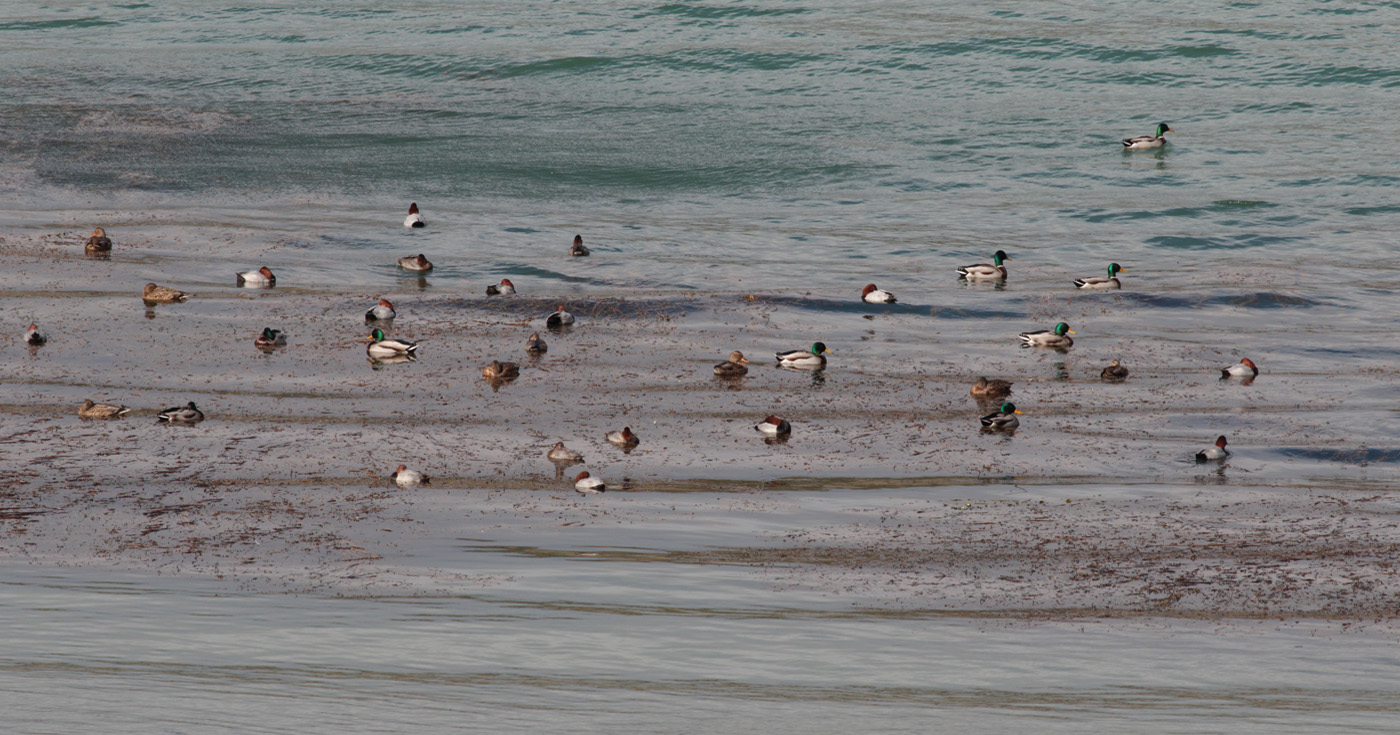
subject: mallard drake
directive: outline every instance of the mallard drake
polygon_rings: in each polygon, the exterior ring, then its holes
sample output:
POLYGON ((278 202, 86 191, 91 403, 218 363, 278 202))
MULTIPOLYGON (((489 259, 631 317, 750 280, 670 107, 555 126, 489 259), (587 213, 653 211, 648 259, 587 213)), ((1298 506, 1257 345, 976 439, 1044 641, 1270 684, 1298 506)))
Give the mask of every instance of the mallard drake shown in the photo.
POLYGON ((487 285, 486 292, 487 295, 512 295, 516 293, 513 283, 508 279, 502 279, 498 285, 487 285))
POLYGON ((1128 138, 1121 140, 1126 150, 1143 150, 1161 147, 1167 142, 1164 136, 1165 132, 1174 132, 1167 123, 1163 122, 1157 125, 1155 135, 1147 135, 1128 138))
POLYGON ((420 485, 430 484, 430 478, 419 471, 413 470, 409 470, 406 465, 400 464, 391 477, 400 488, 408 488, 420 485))
POLYGON ((582 235, 576 235, 573 240, 570 252, 570 256, 581 257, 590 256, 590 251, 583 243, 582 235))
POLYGON ((369 337, 370 343, 367 348, 368 355, 372 358, 378 358, 400 356, 414 356, 419 345, 414 342, 386 337, 382 329, 375 328, 369 337))
POLYGON ((24 340, 26 344, 33 346, 39 346, 47 343, 47 337, 38 328, 36 324, 30 324, 24 334, 24 340))
POLYGON ((641 442, 628 426, 621 430, 609 432, 605 438, 610 443, 620 447, 629 448, 636 447, 641 442))
POLYGON ((549 314, 546 320, 546 326, 550 328, 556 328, 573 325, 575 323, 575 319, 573 315, 565 310, 564 305, 559 305, 554 313, 549 314))
POLYGON ((566 465, 581 463, 583 462, 583 456, 577 451, 567 448, 561 440, 555 444, 546 454, 547 458, 553 462, 566 465))
POLYGON ((604 481, 599 478, 593 477, 586 471, 579 474, 576 478, 574 489, 581 494, 596 494, 605 492, 606 488, 604 481))
POLYGON ((537 355, 547 352, 548 348, 547 343, 536 333, 531 334, 527 341, 526 349, 528 354, 537 355))
POLYGON ((1199 452, 1195 456, 1197 463, 1215 460, 1223 460, 1232 454, 1226 449, 1227 441, 1226 437, 1222 435, 1218 437, 1214 444, 1199 452))
POLYGON ((714 366, 713 370, 715 375, 723 377, 739 377, 747 374, 748 370, 745 364, 751 364, 749 360, 743 356, 742 352, 737 350, 730 353, 727 360, 714 366))
POLYGON ((1003 404, 998 411, 979 418, 983 430, 1011 430, 1019 427, 1019 420, 1016 416, 1023 414, 1010 402, 1003 404))
POLYGON ((112 247, 112 241, 106 236, 103 228, 97 227, 85 243, 85 251, 88 253, 107 253, 111 251, 112 247))
POLYGON ((265 266, 259 267, 259 269, 236 273, 236 281, 238 285, 250 287, 266 287, 275 285, 276 278, 271 270, 265 266))
POLYGON ((755 426, 754 429, 763 434, 771 436, 786 435, 791 433, 791 427, 788 421, 774 415, 770 415, 766 419, 755 426))
POLYGON ((287 335, 279 330, 269 328, 265 328, 259 336, 255 340, 255 346, 262 348, 269 348, 283 346, 287 344, 287 335))
POLYGON ((997 379, 989 379, 985 377, 980 377, 970 390, 971 395, 986 398, 999 398, 1010 394, 1013 383, 1005 380, 997 379))
POLYGON ((404 221, 404 226, 410 228, 420 228, 425 227, 425 223, 424 219, 420 213, 416 203, 411 203, 406 219, 404 221))
POLYGON ((519 368, 518 363, 494 361, 482 369, 482 373, 483 377, 489 380, 509 380, 519 377, 519 368))
POLYGON ((1250 358, 1243 358, 1241 362, 1221 369, 1221 379, 1240 378, 1250 379, 1258 376, 1259 370, 1250 358))
POLYGON ((892 293, 878 289, 874 283, 865 286, 862 292, 862 301, 869 303, 896 303, 896 298, 892 293))
POLYGON ((381 298, 376 305, 366 312, 365 317, 365 322, 384 321, 388 321, 396 318, 396 312, 392 304, 386 299, 381 298))
POLYGON ((994 253, 992 264, 980 263, 958 268, 957 272, 962 279, 969 280, 1004 280, 1009 276, 1003 261, 1011 259, 1004 251, 999 250, 994 253))
POLYGON ((195 402, 191 401, 185 406, 168 408, 162 411, 157 415, 158 421, 164 421, 170 423, 196 423, 204 420, 205 416, 196 406, 195 402))
POLYGON ((1047 347, 1057 349, 1067 349, 1073 345, 1073 341, 1067 334, 1077 334, 1065 323, 1061 322, 1052 330, 1043 330, 1032 332, 1022 333, 1018 336, 1022 341, 1021 347, 1047 347))
POLYGON ((1129 374, 1129 370, 1120 364, 1120 360, 1116 359, 1101 371, 1101 380, 1120 381, 1126 379, 1129 374))
POLYGON ((1080 279, 1075 279, 1073 282, 1077 288, 1091 290, 1121 289, 1121 282, 1115 275, 1120 272, 1125 272, 1118 263, 1112 263, 1107 267, 1108 278, 1093 277, 1080 279))
POLYGON ((142 294, 143 301, 150 303, 166 303, 183 302, 189 298, 188 294, 172 288, 157 285, 153 283, 148 283, 144 288, 142 294))
POLYGON ((415 256, 404 256, 397 259, 397 265, 401 268, 412 271, 419 272, 425 272, 433 270, 434 266, 422 253, 415 256))
POLYGON ((776 353, 776 357, 780 365, 784 367, 807 369, 823 369, 826 365, 827 360, 824 354, 834 354, 821 342, 815 342, 810 349, 802 350, 792 350, 776 353))
POLYGON ((80 418, 89 419, 102 419, 119 418, 130 412, 130 408, 120 405, 104 403, 97 403, 87 398, 77 411, 80 418))

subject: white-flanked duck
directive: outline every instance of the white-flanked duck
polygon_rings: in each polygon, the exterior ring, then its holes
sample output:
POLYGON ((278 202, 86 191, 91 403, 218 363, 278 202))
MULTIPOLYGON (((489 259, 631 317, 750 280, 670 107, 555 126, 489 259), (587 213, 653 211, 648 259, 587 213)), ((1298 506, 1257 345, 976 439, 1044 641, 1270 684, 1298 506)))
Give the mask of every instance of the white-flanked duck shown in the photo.
POLYGON ((1116 277, 1119 272, 1126 272, 1118 263, 1111 263, 1107 268, 1108 277, 1092 277, 1073 280, 1074 285, 1079 289, 1092 290, 1121 289, 1121 281, 1116 277))
POLYGON ((570 250, 570 255, 576 257, 585 257, 590 255, 590 251, 583 243, 582 235, 576 235, 572 243, 570 250))
POLYGON ((606 434, 606 440, 610 443, 628 450, 639 445, 640 441, 638 437, 633 433, 630 427, 624 427, 624 429, 610 432, 606 434))
POLYGON ((512 295, 517 292, 512 282, 508 279, 502 279, 499 284, 486 286, 486 295, 512 295))
POLYGON ((992 264, 981 263, 957 268, 959 277, 969 281, 978 280, 1005 280, 1008 276, 1008 272, 1003 262, 1011 258, 1003 251, 999 250, 994 253, 992 264))
POLYGON ((546 319, 546 326, 550 328, 556 328, 573 325, 575 323, 575 319, 573 315, 565 310, 564 305, 559 305, 546 319))
POLYGON ((276 278, 271 270, 266 265, 254 270, 236 273, 237 285, 248 287, 269 287, 275 285, 276 278))
POLYGON ((130 412, 131 408, 121 405, 102 403, 97 403, 87 398, 78 409, 79 418, 90 419, 102 419, 119 418, 130 412))
POLYGON ((577 464, 583 462, 583 456, 577 451, 567 448, 561 440, 555 444, 546 454, 547 458, 552 462, 565 465, 577 464))
POLYGON ((168 408, 162 411, 157 415, 158 421, 164 421, 170 423, 196 423, 204 420, 205 416, 196 406, 195 402, 191 401, 184 406, 168 408))
POLYGON ((574 489, 581 494, 596 494, 605 492, 606 486, 603 480, 592 476, 587 471, 583 471, 576 477, 575 482, 574 489))
POLYGON ((399 267, 409 271, 420 272, 424 272, 431 271, 435 266, 421 253, 415 256, 405 256, 398 258, 396 262, 399 267))
POLYGON ((896 298, 892 293, 877 288, 875 284, 871 283, 864 287, 862 294, 862 301, 869 303, 896 303, 896 298))
POLYGON ((400 488, 408 488, 423 485, 430 484, 430 478, 426 475, 418 471, 408 469, 406 465, 400 464, 391 477, 400 488))
POLYGON ((31 323, 24 333, 24 342, 31 346, 39 346, 47 343, 47 337, 39 329, 36 324, 31 323))
POLYGON ((823 342, 817 342, 809 349, 790 350, 776 353, 776 358, 781 366, 800 369, 823 369, 828 361, 824 354, 834 354, 823 342))
POLYGON ((365 322, 382 321, 388 321, 396 318, 396 312, 391 302, 386 299, 381 298, 376 305, 366 312, 365 317, 365 322))
POLYGON ((1197 463, 1215 460, 1223 460, 1232 454, 1226 449, 1227 441, 1226 437, 1222 435, 1218 437, 1214 444, 1199 452, 1195 456, 1197 463))
POLYGON ((1011 430, 1019 427, 1019 420, 1016 415, 1023 415, 1013 404, 1008 402, 1003 404, 998 410, 979 419, 983 430, 1011 430))
POLYGON ((367 354, 372 358, 381 358, 401 356, 414 356, 418 347, 417 343, 411 341, 386 337, 382 329, 375 328, 369 337, 370 343, 367 347, 367 354))
POLYGON ((788 421, 775 415, 769 415, 766 419, 755 426, 755 430, 767 436, 774 436, 787 435, 791 433, 791 426, 788 421))
POLYGON ((1126 150, 1144 150, 1158 148, 1164 146, 1167 142, 1164 136, 1166 132, 1174 132, 1167 123, 1163 122, 1156 125, 1155 134, 1126 138, 1121 141, 1126 150))
POLYGON ((420 212, 416 203, 411 203, 406 219, 404 221, 404 226, 410 228, 420 228, 425 227, 425 221, 420 212))
POLYGON ((1066 323, 1062 322, 1056 325, 1053 330, 1042 330, 1031 332, 1022 333, 1018 336, 1022 341, 1021 347, 1045 347, 1062 350, 1067 349, 1073 345, 1073 339, 1066 334, 1077 334, 1066 323))
POLYGON ((1221 369, 1221 379, 1239 378, 1252 379, 1258 375, 1259 370, 1250 358, 1243 358, 1241 362, 1221 369))

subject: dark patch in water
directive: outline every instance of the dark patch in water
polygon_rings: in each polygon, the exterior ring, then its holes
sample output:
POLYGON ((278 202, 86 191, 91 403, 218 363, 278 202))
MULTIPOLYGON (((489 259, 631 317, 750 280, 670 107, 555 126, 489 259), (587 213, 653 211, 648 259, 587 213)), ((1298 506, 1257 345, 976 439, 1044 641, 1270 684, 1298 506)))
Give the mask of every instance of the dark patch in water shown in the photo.
POLYGON ((503 231, 514 233, 533 234, 542 232, 543 231, 528 227, 504 227, 503 231))
POLYGON ((639 319, 673 318, 700 311, 700 304, 689 300, 659 299, 528 298, 517 295, 512 297, 466 298, 441 302, 443 308, 521 316, 531 319, 543 319, 553 312, 561 303, 567 311, 580 318, 639 319))
POLYGON ((1307 308, 1321 306, 1324 302, 1303 297, 1273 292, 1257 292, 1245 294, 1219 295, 1207 298, 1203 303, 1207 305, 1226 305, 1238 307, 1261 309, 1296 308, 1307 308))
POLYGON ((1224 249, 1241 249, 1294 243, 1302 240, 1302 238, 1287 236, 1266 235, 1257 233, 1241 233, 1236 235, 1208 237, 1180 236, 1161 236, 1150 238, 1146 241, 1149 245, 1172 249, 1197 250, 1224 249))
POLYGON ((1363 465, 1375 463, 1389 464, 1400 463, 1400 448, 1310 448, 1306 447, 1294 448, 1278 448, 1276 452, 1284 457, 1316 460, 1320 461, 1363 465))

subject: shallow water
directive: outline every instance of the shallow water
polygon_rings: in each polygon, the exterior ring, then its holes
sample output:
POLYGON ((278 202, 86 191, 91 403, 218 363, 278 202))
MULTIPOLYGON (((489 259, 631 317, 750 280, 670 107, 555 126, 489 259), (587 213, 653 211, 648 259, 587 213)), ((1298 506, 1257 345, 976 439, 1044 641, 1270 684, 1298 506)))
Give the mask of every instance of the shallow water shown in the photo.
POLYGON ((0 7, 0 293, 10 334, 35 320, 52 336, 45 347, 3 346, 0 532, 4 542, 0 705, 25 732, 369 732, 451 728, 712 731, 845 728, 865 731, 1364 732, 1393 730, 1395 489, 1400 481, 1395 357, 1397 177, 1381 146, 1400 88, 1392 37, 1400 9, 1387 3, 833 3, 780 2, 560 3, 106 3, 0 7), (424 343, 418 362, 375 369, 364 360, 362 313, 382 295, 399 307, 394 333, 424 343), (1014 379, 1024 427, 1013 436, 981 435, 966 387, 980 373, 1014 379), (613 491, 581 501, 539 455, 559 438, 580 450, 613 491), (831 369, 816 375, 762 365, 770 353, 820 340, 832 347, 831 369), (539 360, 526 360, 522 342, 561 301, 581 317, 539 360), (1017 349, 1016 334, 1064 320, 1079 334, 1070 353, 1017 349), (1010 252, 1005 287, 957 282, 952 270, 1010 252), (198 428, 155 427, 154 412, 193 399, 212 417, 198 428), (86 397, 137 408, 122 422, 79 422, 73 408, 86 397), (1122 292, 1076 293, 1069 280, 1103 273, 1110 260, 1125 266, 1122 292), (737 384, 713 380, 709 367, 737 347, 759 363, 737 384), (400 493, 383 479, 401 461, 433 474, 433 489, 400 493), (750 426, 775 410, 797 425, 787 444, 763 445, 750 426), (135 295, 150 280, 195 293, 187 304, 145 307, 135 295), (1166 150, 1123 154, 1118 139, 1173 126, 1166 150), (1190 456, 1223 432, 1235 454, 1225 466, 1196 466, 1190 456), (492 387, 478 373, 491 358, 522 361, 520 380, 492 387), (236 289, 233 274, 266 263, 279 275, 275 289, 236 289), (1252 384, 1218 380, 1218 369, 1249 355, 1264 371, 1252 384), (100 224, 117 244, 110 259, 84 259, 81 241, 100 224), (290 332, 289 347, 266 354, 247 344, 264 325, 290 332), (438 265, 426 278, 394 268, 394 257, 422 251, 438 265), (644 444, 625 456, 601 440, 626 422, 644 444), (861 305, 856 296, 870 280, 898 295, 896 305, 861 305), (1133 370, 1123 385, 1096 379, 1114 357, 1133 370), (508 276, 521 293, 488 301, 483 287, 508 276), (408 201, 423 207, 427 229, 401 227, 408 201), (564 255, 575 233, 594 250, 587 260, 564 255))

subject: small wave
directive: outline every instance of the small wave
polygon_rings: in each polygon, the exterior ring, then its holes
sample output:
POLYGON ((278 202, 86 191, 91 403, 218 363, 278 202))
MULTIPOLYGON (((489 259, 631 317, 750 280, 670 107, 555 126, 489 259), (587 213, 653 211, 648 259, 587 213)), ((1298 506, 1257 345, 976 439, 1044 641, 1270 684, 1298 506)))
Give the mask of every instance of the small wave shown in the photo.
POLYGON ((0 32, 7 31, 25 31, 87 28, 119 25, 118 21, 103 20, 96 17, 45 20, 33 21, 16 21, 0 23, 0 32))
POLYGON ((221 111, 197 111, 174 109, 140 110, 109 109, 89 111, 80 118, 74 128, 76 133, 89 133, 155 135, 203 134, 227 127, 239 121, 239 116, 221 111))
POLYGON ((1208 237, 1204 236, 1161 236, 1150 238, 1145 242, 1151 246, 1169 249, 1188 250, 1240 249, 1281 245, 1300 242, 1302 238, 1290 236, 1270 235, 1258 233, 1242 233, 1238 234, 1208 237))
POLYGON ((1400 448, 1340 448, 1336 449, 1322 448, 1293 448, 1286 447, 1275 450, 1280 455, 1287 458, 1296 458, 1348 464, 1363 464, 1380 463, 1387 464, 1400 463, 1400 448))

